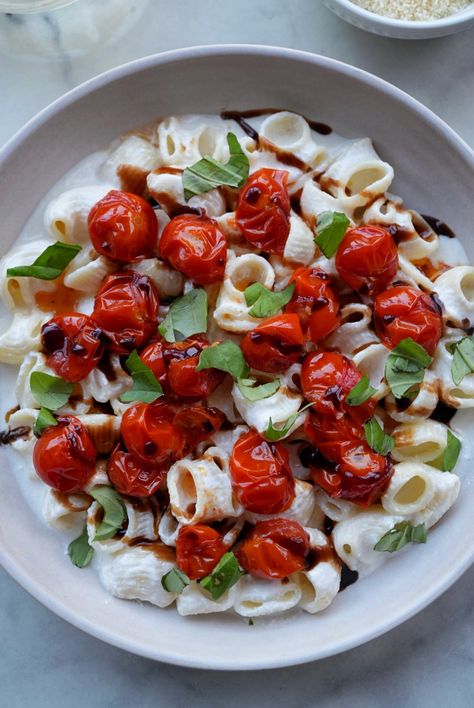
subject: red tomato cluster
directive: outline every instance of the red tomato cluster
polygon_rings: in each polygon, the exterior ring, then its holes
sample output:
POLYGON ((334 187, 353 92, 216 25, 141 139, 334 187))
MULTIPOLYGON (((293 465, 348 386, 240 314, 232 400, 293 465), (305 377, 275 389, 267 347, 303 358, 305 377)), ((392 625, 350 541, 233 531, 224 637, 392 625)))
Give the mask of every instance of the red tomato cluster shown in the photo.
POLYGON ((254 246, 263 250, 281 255, 283 254, 290 227, 289 217, 290 213, 290 200, 286 185, 289 175, 288 171, 263 168, 252 174, 240 192, 236 212, 236 221, 245 238, 254 246))
POLYGON ((69 382, 78 382, 85 378, 100 360, 103 350, 103 333, 95 321, 87 315, 73 312, 57 315, 44 324, 41 331, 41 337, 43 348, 47 355, 47 365, 60 377, 69 382))
POLYGON ((178 568, 192 580, 200 579, 212 572, 227 548, 220 533, 211 527, 203 524, 195 524, 182 527, 179 531, 176 544, 176 559, 178 568))
POLYGON ((296 314, 289 313, 268 318, 244 336, 241 342, 241 348, 247 362, 251 367, 264 372, 275 373, 284 371, 299 358, 304 342, 304 338, 299 319, 296 314))
POLYGON ((364 225, 348 230, 336 253, 335 263, 339 276, 354 290, 373 295, 383 290, 394 278, 398 269, 398 253, 396 244, 391 235, 384 227, 372 225, 364 225))
POLYGON ((257 523, 244 541, 237 554, 238 559, 243 568, 254 576, 269 580, 282 579, 293 573, 304 569, 306 565, 306 557, 310 549, 308 536, 300 524, 295 521, 283 518, 278 518, 257 523))
POLYGON ((331 285, 331 278, 327 273, 313 268, 300 268, 295 271, 290 282, 296 284, 292 299, 285 308, 285 311, 297 314, 304 332, 308 332, 308 338, 315 343, 325 338, 337 328, 340 322, 339 311, 339 301, 331 285))

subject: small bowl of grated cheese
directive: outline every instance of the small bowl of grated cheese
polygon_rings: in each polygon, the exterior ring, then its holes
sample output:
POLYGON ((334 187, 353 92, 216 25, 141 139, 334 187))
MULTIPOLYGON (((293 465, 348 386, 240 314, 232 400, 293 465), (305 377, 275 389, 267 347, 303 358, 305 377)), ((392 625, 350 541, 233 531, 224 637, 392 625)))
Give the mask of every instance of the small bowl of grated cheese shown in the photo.
POLYGON ((474 2, 470 0, 324 0, 326 6, 343 19, 362 29, 384 36, 407 39, 418 39, 431 38, 455 33, 468 28, 474 26, 474 2))

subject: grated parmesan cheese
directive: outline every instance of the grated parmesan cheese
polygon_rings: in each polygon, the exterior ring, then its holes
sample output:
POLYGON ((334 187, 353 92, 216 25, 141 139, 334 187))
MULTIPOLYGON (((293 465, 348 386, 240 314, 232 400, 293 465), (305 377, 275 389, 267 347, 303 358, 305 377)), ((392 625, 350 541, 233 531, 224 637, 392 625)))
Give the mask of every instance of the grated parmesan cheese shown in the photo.
POLYGON ((472 3, 470 0, 351 0, 356 4, 365 9, 380 15, 402 20, 423 21, 443 18, 465 8, 472 3))

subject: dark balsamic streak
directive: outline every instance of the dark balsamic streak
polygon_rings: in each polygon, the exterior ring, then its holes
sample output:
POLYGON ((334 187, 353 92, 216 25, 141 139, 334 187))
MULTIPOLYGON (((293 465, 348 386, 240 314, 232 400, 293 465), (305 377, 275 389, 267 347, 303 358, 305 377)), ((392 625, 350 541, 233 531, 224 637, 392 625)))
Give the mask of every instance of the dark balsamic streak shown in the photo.
POLYGON ((352 571, 346 564, 341 561, 341 578, 340 583, 339 592, 341 592, 351 585, 355 583, 358 579, 359 575, 357 571, 352 571))
POLYGON ((457 409, 449 406, 440 401, 439 400, 437 405, 430 417, 432 419, 439 422, 449 425, 449 424, 456 413, 457 409))
POLYGON ((455 232, 443 221, 435 217, 423 214, 420 214, 423 218, 431 227, 436 234, 446 236, 450 238, 455 238, 456 236, 455 232))
POLYGON ((4 431, 0 431, 0 445, 6 445, 11 443, 22 437, 27 437, 31 431, 31 427, 27 426, 19 426, 19 427, 4 431))
MULTIPOLYGON (((265 115, 269 115, 280 112, 288 109, 274 108, 265 108, 261 109, 253 109, 245 111, 225 111, 220 114, 223 119, 229 119, 239 121, 236 119, 248 119, 265 115)), ((330 135, 334 130, 328 125, 324 123, 310 119, 303 115, 302 117, 306 120, 312 130, 322 135, 330 135)))

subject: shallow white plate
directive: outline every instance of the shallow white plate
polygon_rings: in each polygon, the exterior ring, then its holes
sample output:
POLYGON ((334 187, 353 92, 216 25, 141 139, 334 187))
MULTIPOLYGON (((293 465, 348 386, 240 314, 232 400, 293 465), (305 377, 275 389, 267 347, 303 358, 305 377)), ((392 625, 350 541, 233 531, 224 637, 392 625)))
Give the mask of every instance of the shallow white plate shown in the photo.
MULTIPOLYGON (((181 50, 139 60, 96 77, 55 102, 20 131, 0 153, 0 215, 4 250, 8 249, 39 199, 76 162, 124 131, 163 115, 282 106, 326 123, 347 137, 371 136, 382 156, 394 165, 397 177, 394 187, 415 209, 441 217, 463 238, 470 257, 474 261, 472 197, 474 190, 474 154, 446 124, 410 97, 380 79, 330 59, 277 47, 218 46, 181 50)), ((363 643, 399 624, 431 602, 464 572, 474 559, 473 492, 467 464, 461 495, 456 507, 431 534, 426 546, 408 548, 370 577, 343 591, 329 609, 316 617, 303 613, 249 625, 238 617, 218 615, 181 619, 174 609, 164 610, 108 597, 92 570, 74 568, 65 554, 64 537, 40 524, 30 512, 2 455, 0 473, 0 559, 8 572, 45 606, 86 632, 137 654, 181 665, 219 669, 252 669, 290 665, 328 656, 363 643)), ((0 401, 13 401, 12 380, 3 372, 0 401)), ((468 420, 462 416, 455 429, 466 429, 468 420)))

